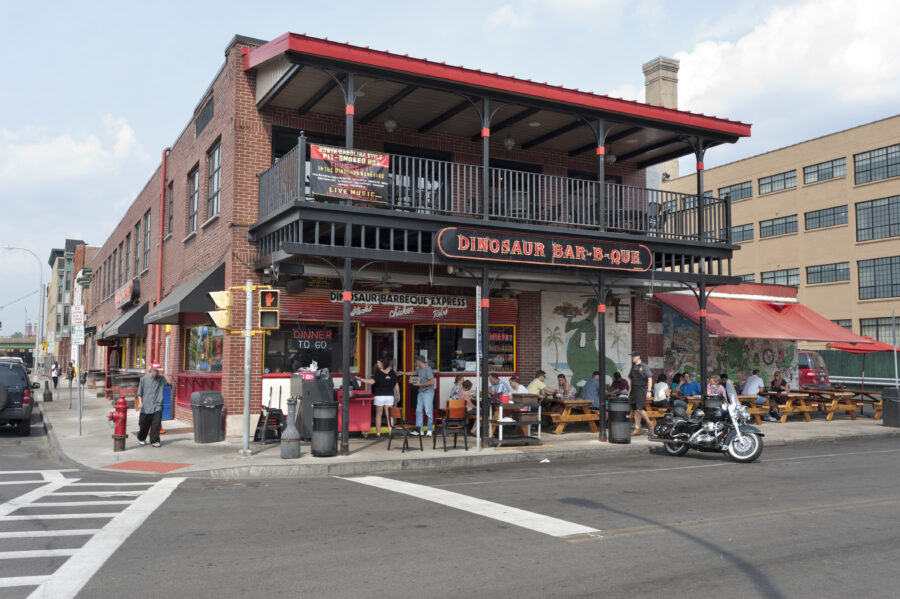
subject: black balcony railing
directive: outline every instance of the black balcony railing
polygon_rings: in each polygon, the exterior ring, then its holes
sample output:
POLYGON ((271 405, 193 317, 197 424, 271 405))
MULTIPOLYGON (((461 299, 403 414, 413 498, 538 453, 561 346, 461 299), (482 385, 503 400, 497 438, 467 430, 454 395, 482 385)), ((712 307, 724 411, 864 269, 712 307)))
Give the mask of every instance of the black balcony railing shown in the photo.
MULTIPOLYGON (((487 204, 482 201, 482 166, 391 154, 386 202, 370 205, 400 212, 442 215, 458 218, 484 219, 613 232, 622 232, 678 240, 701 240, 716 243, 728 243, 730 234, 730 207, 726 200, 706 196, 703 203, 704 229, 702 236, 698 227, 699 205, 695 195, 604 182, 601 199, 601 183, 595 181, 499 168, 489 168, 487 204)), ((309 162, 299 159, 307 154, 302 142, 259 176, 259 221, 286 206, 301 201, 336 201, 311 195, 309 185, 309 162)))

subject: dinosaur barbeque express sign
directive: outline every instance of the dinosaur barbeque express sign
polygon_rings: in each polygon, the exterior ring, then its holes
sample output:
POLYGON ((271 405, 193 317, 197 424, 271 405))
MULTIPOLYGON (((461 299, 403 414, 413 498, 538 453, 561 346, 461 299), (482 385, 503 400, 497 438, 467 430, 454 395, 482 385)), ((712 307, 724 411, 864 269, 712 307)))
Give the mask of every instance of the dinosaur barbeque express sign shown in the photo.
MULTIPOLYGON (((419 314, 437 318, 448 315, 451 310, 466 310, 469 306, 468 298, 463 296, 450 296, 423 294, 367 292, 363 291, 353 291, 351 303, 355 305, 351 311, 351 316, 356 317, 368 314, 374 316, 379 315, 394 318, 419 314)), ((331 291, 329 297, 331 303, 342 303, 342 291, 331 291)))
POLYGON ((508 233, 451 227, 439 231, 437 239, 438 250, 444 256, 450 258, 525 264, 552 265, 581 268, 633 271, 645 271, 651 268, 653 259, 650 250, 644 245, 561 236, 548 236, 514 233, 508 233))
POLYGON ((314 194, 343 199, 371 202, 385 202, 386 198, 389 155, 361 150, 318 145, 310 145, 311 166, 310 179, 311 192, 314 194))

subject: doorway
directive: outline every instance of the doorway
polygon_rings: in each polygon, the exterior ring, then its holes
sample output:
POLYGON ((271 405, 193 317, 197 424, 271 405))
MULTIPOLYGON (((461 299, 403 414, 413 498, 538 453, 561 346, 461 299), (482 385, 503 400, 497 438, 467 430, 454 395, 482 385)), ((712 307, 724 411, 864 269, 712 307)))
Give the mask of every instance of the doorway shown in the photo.
MULTIPOLYGON (((393 358, 393 367, 396 372, 400 372, 404 368, 405 329, 366 327, 366 363, 365 368, 366 378, 371 378, 374 371, 376 360, 388 358, 393 358)), ((400 398, 398 407, 405 407, 406 386, 401 382, 400 387, 400 398)), ((382 433, 387 432, 386 423, 384 423, 382 433)), ((372 429, 374 433, 374 424, 372 429)))

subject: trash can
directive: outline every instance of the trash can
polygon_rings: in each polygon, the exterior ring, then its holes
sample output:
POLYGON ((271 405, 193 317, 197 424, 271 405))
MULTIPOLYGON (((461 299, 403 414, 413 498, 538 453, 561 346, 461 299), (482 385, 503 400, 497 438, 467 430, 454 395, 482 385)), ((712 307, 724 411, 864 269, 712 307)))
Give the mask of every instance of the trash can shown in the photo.
POLYGON ((313 416, 311 446, 311 454, 316 457, 329 457, 336 456, 338 452, 337 437, 338 404, 333 402, 321 402, 313 404, 313 416))
POLYGON ((632 425, 629 419, 630 413, 630 399, 626 396, 619 396, 609 400, 609 417, 608 421, 609 431, 609 443, 616 443, 631 444, 632 425))
POLYGON ((893 388, 884 388, 882 396, 883 403, 882 414, 883 426, 896 427, 900 427, 900 388, 895 387, 893 388))
POLYGON ((302 396, 300 402, 300 408, 299 413, 301 423, 300 430, 302 439, 305 440, 311 439, 313 418, 313 406, 317 403, 327 403, 335 401, 335 392, 332 381, 320 379, 310 380, 306 379, 301 381, 302 396))
POLYGON ((224 441, 225 437, 225 414, 223 409, 224 401, 220 391, 197 391, 192 393, 190 402, 193 416, 194 439, 195 443, 210 443, 224 441))
POLYGON ((172 386, 165 386, 163 392, 163 408, 161 418, 162 421, 175 419, 174 418, 171 398, 172 394, 172 386))

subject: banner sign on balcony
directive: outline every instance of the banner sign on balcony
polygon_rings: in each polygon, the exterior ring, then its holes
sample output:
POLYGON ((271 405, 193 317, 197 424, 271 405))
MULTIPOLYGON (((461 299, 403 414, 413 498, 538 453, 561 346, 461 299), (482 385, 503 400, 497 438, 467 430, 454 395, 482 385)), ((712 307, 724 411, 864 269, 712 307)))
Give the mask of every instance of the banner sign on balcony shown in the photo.
POLYGON ((369 151, 318 145, 310 145, 311 164, 310 181, 311 192, 315 194, 342 199, 370 202, 386 202, 389 161, 389 155, 369 151))
POLYGON ((129 281, 117 290, 115 291, 114 298, 114 304, 116 308, 120 308, 129 307, 135 303, 140 297, 140 282, 137 278, 129 281))
POLYGON ((444 256, 450 258, 508 263, 564 266, 568 267, 633 271, 646 271, 652 267, 653 257, 651 251, 644 245, 562 236, 550 236, 449 227, 439 231, 437 238, 438 251, 444 256))

